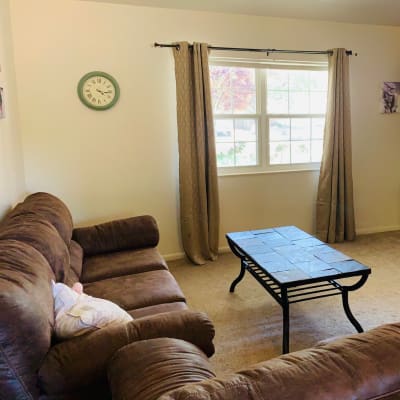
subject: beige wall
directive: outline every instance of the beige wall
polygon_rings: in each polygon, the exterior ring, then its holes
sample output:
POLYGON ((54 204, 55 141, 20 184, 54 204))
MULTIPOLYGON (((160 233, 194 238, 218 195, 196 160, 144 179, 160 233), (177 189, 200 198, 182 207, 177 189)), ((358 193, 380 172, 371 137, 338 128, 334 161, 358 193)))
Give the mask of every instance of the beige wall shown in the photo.
MULTIPOLYGON (((135 214, 148 213, 157 217, 161 232, 161 250, 165 255, 181 252, 178 232, 177 151, 174 68, 170 50, 151 48, 154 41, 168 42, 177 40, 204 41, 214 44, 232 46, 314 49, 345 47, 359 52, 359 56, 351 58, 355 196, 357 227, 361 232, 400 228, 399 191, 400 163, 398 155, 400 147, 400 115, 379 115, 380 84, 384 80, 400 80, 399 28, 303 21, 211 13, 147 8, 68 0, 12 0, 12 16, 27 186, 27 191, 46 190, 62 197, 69 205, 77 223, 82 224, 135 214), (122 89, 118 106, 106 112, 94 112, 83 106, 76 95, 76 83, 85 72, 99 69, 108 72, 117 78, 122 89)), ((222 223, 221 228, 221 245, 225 246, 224 233, 228 231, 284 224, 295 224, 309 231, 314 230, 314 205, 318 172, 297 172, 220 178, 222 223)))
POLYGON ((0 120, 0 219, 9 208, 23 195, 25 186, 24 181, 22 157, 22 152, 18 127, 15 76, 12 46, 9 7, 9 0, 0 0, 0 87, 4 87, 4 102, 6 118, 0 120))

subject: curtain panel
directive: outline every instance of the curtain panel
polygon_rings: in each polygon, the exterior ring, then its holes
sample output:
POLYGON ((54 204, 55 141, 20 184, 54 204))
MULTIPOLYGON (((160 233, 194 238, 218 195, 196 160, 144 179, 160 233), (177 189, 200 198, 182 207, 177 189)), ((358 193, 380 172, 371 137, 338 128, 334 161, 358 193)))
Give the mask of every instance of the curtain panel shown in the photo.
POLYGON ((316 220, 317 236, 322 240, 329 243, 355 239, 355 226, 353 192, 351 134, 349 80, 349 58, 346 54, 345 49, 334 49, 333 54, 329 56, 328 67, 328 96, 323 153, 320 171, 317 199, 316 220))
POLYGON ((203 43, 194 43, 192 47, 186 42, 179 42, 179 48, 174 48, 177 106, 179 161, 180 220, 182 242, 184 250, 188 258, 195 264, 203 264, 208 260, 216 260, 218 252, 219 228, 219 205, 216 157, 208 59, 208 45, 203 43))

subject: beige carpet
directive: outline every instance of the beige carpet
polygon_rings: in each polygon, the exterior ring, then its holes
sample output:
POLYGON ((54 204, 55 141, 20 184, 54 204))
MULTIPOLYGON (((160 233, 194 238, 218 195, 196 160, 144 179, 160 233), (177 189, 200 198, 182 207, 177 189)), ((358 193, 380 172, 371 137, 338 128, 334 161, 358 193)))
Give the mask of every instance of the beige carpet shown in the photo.
MULTIPOLYGON (((216 353, 211 360, 218 376, 249 366, 253 364, 279 355, 281 351, 282 319, 281 308, 248 272, 233 294, 229 293, 229 285, 239 272, 239 259, 231 254, 222 254, 218 261, 202 266, 194 266, 188 262, 181 260, 169 263, 171 271, 178 281, 187 297, 189 306, 193 309, 205 311, 214 323, 216 330, 216 353)), ((352 311, 366 331, 381 324, 400 321, 400 232, 386 233, 360 236, 355 242, 333 246, 372 268, 372 272, 366 284, 360 289, 350 294, 350 304, 352 311)), ((353 334, 355 330, 346 317, 343 310, 340 295, 292 305, 291 313, 291 352, 311 346, 320 340, 335 336, 353 334)))

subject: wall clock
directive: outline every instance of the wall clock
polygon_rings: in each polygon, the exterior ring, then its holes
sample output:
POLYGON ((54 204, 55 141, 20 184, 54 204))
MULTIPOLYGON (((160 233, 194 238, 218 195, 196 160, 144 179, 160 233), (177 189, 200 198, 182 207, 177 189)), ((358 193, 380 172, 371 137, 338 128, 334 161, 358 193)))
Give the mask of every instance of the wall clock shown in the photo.
POLYGON ((93 71, 84 75, 79 81, 77 91, 78 91, 78 95, 83 104, 92 109, 97 110, 105 110, 114 106, 118 100, 120 92, 119 86, 116 80, 110 75, 101 71, 93 71))

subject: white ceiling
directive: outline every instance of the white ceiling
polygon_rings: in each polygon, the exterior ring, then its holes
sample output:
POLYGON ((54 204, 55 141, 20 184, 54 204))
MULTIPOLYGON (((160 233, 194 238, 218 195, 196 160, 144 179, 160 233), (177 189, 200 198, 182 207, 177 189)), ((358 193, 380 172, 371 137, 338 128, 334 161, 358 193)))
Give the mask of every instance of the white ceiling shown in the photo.
POLYGON ((313 19, 342 22, 371 24, 400 26, 400 0, 90 0, 100 2, 137 5, 142 6, 165 8, 183 9, 245 14, 264 16, 291 18, 313 19))

